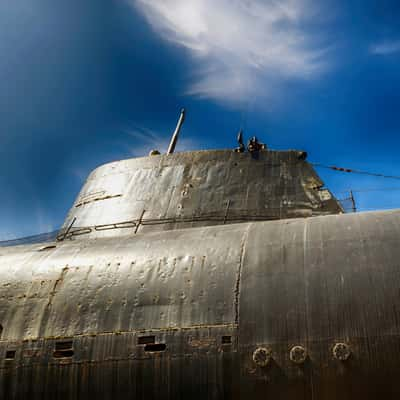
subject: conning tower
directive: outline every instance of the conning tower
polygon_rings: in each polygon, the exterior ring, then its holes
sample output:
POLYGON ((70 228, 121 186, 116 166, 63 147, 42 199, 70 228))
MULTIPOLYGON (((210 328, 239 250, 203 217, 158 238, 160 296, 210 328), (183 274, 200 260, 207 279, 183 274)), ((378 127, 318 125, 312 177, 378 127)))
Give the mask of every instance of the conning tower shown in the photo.
POLYGON ((307 154, 302 151, 275 151, 264 149, 254 153, 248 152, 236 152, 231 150, 199 151, 158 155, 112 162, 99 167, 91 173, 71 209, 60 232, 59 239, 72 238, 83 234, 91 237, 112 236, 151 231, 235 223, 249 221, 281 219, 343 213, 341 206, 328 190, 323 188, 324 184, 306 159, 307 154))

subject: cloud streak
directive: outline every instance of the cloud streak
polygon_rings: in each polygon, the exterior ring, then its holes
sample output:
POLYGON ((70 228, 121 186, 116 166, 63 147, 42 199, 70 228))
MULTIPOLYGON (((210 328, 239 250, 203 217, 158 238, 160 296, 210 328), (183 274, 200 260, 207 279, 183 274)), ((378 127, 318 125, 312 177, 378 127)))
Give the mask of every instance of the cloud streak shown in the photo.
POLYGON ((374 54, 375 55, 391 55, 395 53, 399 53, 400 51, 400 40, 393 40, 391 41, 384 41, 379 43, 373 44, 370 48, 370 53, 374 54))
MULTIPOLYGON (((130 129, 125 131, 134 139, 137 144, 134 146, 130 146, 130 152, 132 156, 137 157, 148 156, 151 150, 157 150, 164 154, 167 151, 170 139, 149 129, 141 128, 137 128, 130 129)), ((199 148, 199 144, 195 141, 184 137, 180 137, 176 148, 176 152, 180 152, 192 150, 199 148)))
POLYGON ((130 0, 146 18, 158 34, 165 39, 187 49, 198 67, 194 74, 194 80, 188 89, 188 94, 225 101, 238 101, 249 95, 271 94, 279 82, 294 79, 309 79, 318 76, 326 66, 326 49, 317 45, 308 33, 307 27, 316 16, 312 13, 313 8, 310 0, 130 0))

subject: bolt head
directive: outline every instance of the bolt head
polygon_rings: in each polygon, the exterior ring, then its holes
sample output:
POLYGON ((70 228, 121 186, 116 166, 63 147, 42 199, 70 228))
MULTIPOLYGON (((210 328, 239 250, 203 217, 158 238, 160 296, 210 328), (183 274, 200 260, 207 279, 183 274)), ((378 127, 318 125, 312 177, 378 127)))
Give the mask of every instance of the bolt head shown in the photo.
POLYGON ((260 347, 255 350, 253 354, 253 359, 254 363, 260 367, 265 367, 271 362, 272 358, 272 350, 269 348, 260 347))
POLYGON ((348 360, 351 354, 351 350, 349 345, 345 343, 336 343, 333 348, 332 351, 334 358, 340 361, 344 361, 348 360))
POLYGON ((294 346, 290 351, 290 360, 296 364, 303 364, 306 360, 308 355, 306 350, 304 347, 300 346, 294 346))

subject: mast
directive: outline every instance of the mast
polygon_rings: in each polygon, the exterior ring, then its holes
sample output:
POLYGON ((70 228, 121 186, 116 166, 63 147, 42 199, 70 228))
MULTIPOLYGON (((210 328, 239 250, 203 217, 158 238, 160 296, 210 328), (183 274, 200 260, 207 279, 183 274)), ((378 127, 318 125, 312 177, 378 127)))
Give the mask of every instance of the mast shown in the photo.
POLYGON ((185 119, 185 109, 182 109, 181 112, 178 122, 170 142, 167 152, 167 154, 171 154, 174 152, 178 139, 179 133, 185 119))

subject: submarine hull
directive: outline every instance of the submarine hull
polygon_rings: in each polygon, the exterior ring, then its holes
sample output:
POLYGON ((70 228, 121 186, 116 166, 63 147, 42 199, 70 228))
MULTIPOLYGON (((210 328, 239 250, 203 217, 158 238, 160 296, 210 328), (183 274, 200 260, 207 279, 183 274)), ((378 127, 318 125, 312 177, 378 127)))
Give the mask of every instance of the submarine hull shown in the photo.
POLYGON ((283 399, 398 399, 400 395, 397 375, 400 367, 400 210, 225 225, 127 235, 122 237, 73 240, 50 244, 0 248, 0 318, 1 330, 0 353, 0 399, 7 399, 248 399, 278 398, 283 399), (341 344, 342 353, 335 352, 341 344))

